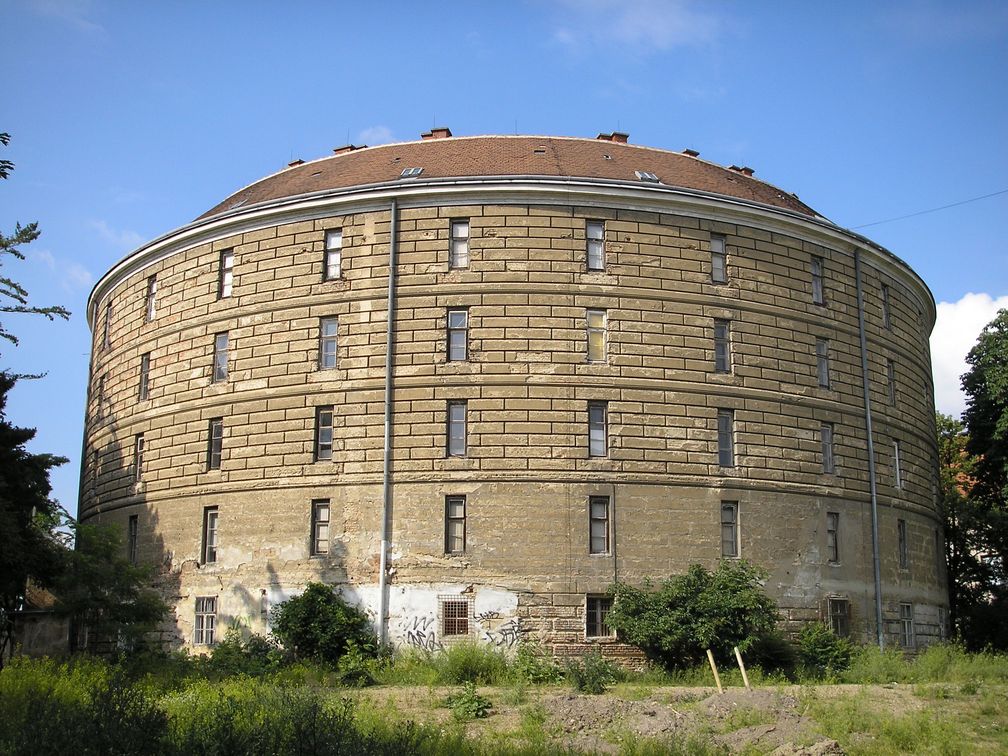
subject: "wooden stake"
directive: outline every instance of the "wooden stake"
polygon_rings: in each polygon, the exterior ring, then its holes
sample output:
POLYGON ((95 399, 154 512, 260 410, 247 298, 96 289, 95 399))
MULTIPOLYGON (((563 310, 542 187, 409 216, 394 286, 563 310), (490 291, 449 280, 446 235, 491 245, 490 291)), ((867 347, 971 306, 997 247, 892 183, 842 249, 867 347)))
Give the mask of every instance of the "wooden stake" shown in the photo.
POLYGON ((744 664, 741 655, 737 646, 735 646, 734 651, 742 676, 745 686, 748 690, 750 688, 750 684, 744 664))
POLYGON ((719 693, 723 695, 723 689, 713 655, 710 649, 707 649, 707 655, 716 683, 719 693))

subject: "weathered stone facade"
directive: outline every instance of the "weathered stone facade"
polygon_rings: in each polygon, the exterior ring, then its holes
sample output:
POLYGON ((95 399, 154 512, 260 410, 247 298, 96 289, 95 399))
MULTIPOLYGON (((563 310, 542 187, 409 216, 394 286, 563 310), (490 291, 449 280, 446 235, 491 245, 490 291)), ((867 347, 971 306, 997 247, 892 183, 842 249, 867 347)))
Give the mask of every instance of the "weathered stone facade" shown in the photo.
POLYGON ((851 634, 867 640, 875 635, 870 492, 855 261, 859 256, 875 453, 883 609, 889 643, 902 641, 908 604, 914 645, 940 636, 946 596, 935 494, 936 456, 928 337, 934 318, 934 300, 917 275, 891 254, 813 214, 663 184, 597 179, 560 184, 538 179, 402 180, 385 182, 241 205, 211 214, 136 251, 98 282, 88 308, 94 336, 80 517, 118 523, 135 535, 137 559, 160 565, 160 581, 176 611, 163 640, 175 645, 198 643, 196 598, 212 596, 217 632, 236 619, 262 631, 269 607, 316 579, 333 584, 385 621, 390 640, 431 648, 459 637, 478 637, 505 647, 529 633, 565 654, 595 643, 618 649, 586 616, 588 605, 614 582, 666 577, 696 561, 712 567, 722 555, 722 503, 736 503, 734 537, 737 554, 769 570, 768 587, 792 625, 830 614, 830 599, 847 601, 851 634), (389 498, 383 488, 389 261, 395 246, 389 498), (448 309, 466 310, 465 360, 448 360, 448 309), (588 361, 587 310, 605 310, 605 359, 588 361), (465 402, 464 455, 448 455, 448 402, 465 402), (452 220, 469 221, 468 267, 453 270, 449 260, 452 220), (587 269, 587 222, 604 223, 604 269, 587 269), (447 497, 464 497, 463 548, 448 544, 447 497), (326 231, 342 229, 340 277, 324 281, 326 231), (604 403, 604 455, 589 454, 589 403, 604 403), (336 318, 336 367, 322 368, 321 321, 336 318), (719 464, 718 411, 732 411, 731 465, 719 464), (333 407, 331 459, 319 459, 319 408, 333 407), (728 322, 728 372, 715 371, 715 320, 728 322), (390 530, 385 604, 379 580, 383 511, 387 505, 390 530), (319 552, 313 503, 328 502, 328 554, 319 552), (712 240, 724 239, 727 282, 712 282, 712 240), (226 379, 214 380, 215 334, 227 333, 226 379), (222 251, 234 253, 230 296, 221 296, 222 251), (207 556, 207 507, 217 508, 213 559, 207 556), (832 427, 834 471, 824 461, 823 424, 832 427), (821 264, 823 304, 814 304, 813 265, 821 264), (592 522, 591 497, 608 497, 604 517, 592 522), (215 419, 223 430, 217 468, 211 436, 215 419), (820 375, 818 340, 826 341, 827 380, 820 375), (137 435, 143 435, 139 481, 136 468, 137 435), (450 613, 461 605, 467 614, 462 625, 450 613))

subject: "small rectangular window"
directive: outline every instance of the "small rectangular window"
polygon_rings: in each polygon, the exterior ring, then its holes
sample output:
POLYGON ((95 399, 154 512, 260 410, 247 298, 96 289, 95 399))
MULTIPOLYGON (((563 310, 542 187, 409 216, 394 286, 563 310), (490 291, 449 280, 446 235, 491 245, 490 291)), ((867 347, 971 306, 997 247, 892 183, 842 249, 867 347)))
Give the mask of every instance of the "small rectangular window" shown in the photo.
POLYGON ((208 440, 207 469, 210 470, 220 469, 222 461, 223 427, 223 418, 214 418, 209 421, 208 440))
POLYGON ((156 316, 156 304, 157 282, 156 276, 151 275, 147 281, 147 285, 145 303, 145 318, 146 322, 152 322, 156 316))
POLYGON ((609 544, 610 522, 610 498, 606 496, 590 496, 589 501, 589 554, 608 554, 610 550, 609 544))
POLYGON ((130 563, 135 565, 137 564, 138 544, 138 515, 130 515, 128 521, 127 556, 130 563))
POLYGON ((718 410, 717 419, 718 463, 720 467, 729 468, 735 466, 733 437, 734 431, 733 414, 733 410, 718 410))
POLYGON ((319 368, 323 370, 337 368, 337 354, 338 320, 334 317, 320 318, 319 368))
POLYGON ((828 601, 829 623, 830 628, 835 635, 842 638, 847 638, 850 634, 850 614, 849 609, 850 605, 848 599, 836 598, 830 598, 828 601))
POLYGON ((448 309, 447 314, 447 349, 448 361, 467 361, 468 311, 464 309, 448 309))
POLYGON ((715 373, 731 373, 730 342, 730 325, 728 320, 714 319, 714 345, 715 373))
POLYGON ((234 253, 231 249, 221 251, 219 263, 218 299, 228 298, 232 296, 234 253))
POLYGON ((217 562, 217 549, 218 507, 204 507, 201 558, 203 564, 211 564, 217 562))
POLYGON ((102 342, 103 348, 109 348, 111 344, 111 329, 112 307, 112 303, 111 300, 106 303, 103 336, 103 340, 102 342))
POLYGON ((323 271, 323 280, 328 281, 339 279, 341 275, 342 229, 326 230, 324 240, 325 245, 323 271))
POLYGON ((607 618, 612 606, 613 598, 608 596, 586 596, 586 610, 585 633, 587 638, 611 637, 616 633, 607 625, 607 618))
POLYGON ((827 339, 817 338, 816 343, 817 375, 819 387, 830 388, 829 351, 829 342, 827 339))
POLYGON ((311 553, 316 556, 329 554, 330 548, 330 500, 312 500, 311 531, 311 553))
POLYGON ((825 304, 823 284, 823 259, 820 257, 812 257, 811 264, 811 272, 812 300, 814 304, 821 305, 825 304))
POLYGON ((210 646, 214 644, 215 640, 216 608, 216 597, 197 597, 195 603, 194 635, 193 640, 194 645, 203 645, 210 646))
POLYGON ((440 603, 441 613, 442 636, 465 636, 469 634, 470 603, 468 599, 441 599, 440 603))
POLYGON ((150 353, 146 353, 141 356, 138 395, 138 401, 146 401, 149 397, 150 353))
POLYGON ((899 606, 901 630, 901 646, 905 648, 913 648, 915 645, 915 637, 913 613, 913 605, 910 603, 900 603, 899 606))
POLYGON ((895 365, 893 359, 887 359, 887 382, 888 398, 890 406, 896 406, 895 365))
POLYGON ((603 270, 605 266, 604 251, 604 223, 601 221, 586 221, 587 269, 591 271, 598 271, 603 270))
POLYGON ((718 235, 712 235, 710 243, 711 255, 711 279, 713 283, 720 284, 727 283, 727 262, 725 241, 725 237, 718 235))
POLYGON ((318 407, 316 413, 316 426, 315 461, 332 460, 334 428, 334 410, 333 405, 318 407))
POLYGON ((898 539, 898 556, 900 569, 907 569, 909 564, 907 522, 903 519, 898 519, 897 523, 898 539))
POLYGON ((607 402, 588 402, 588 419, 589 457, 608 457, 607 428, 607 402))
POLYGON ((893 473, 893 484, 896 489, 902 489, 902 479, 900 453, 900 442, 894 439, 892 443, 893 447, 892 455, 893 473))
POLYGON ((450 230, 451 235, 449 257, 449 267, 452 269, 464 269, 469 267, 469 220, 452 220, 450 230))
POLYGON ((95 420, 100 421, 103 419, 105 406, 105 388, 106 376, 103 374, 98 377, 95 394, 96 395, 95 408, 95 420))
POLYGON ((724 500, 721 504, 721 554, 723 558, 737 558, 740 552, 738 521, 738 502, 724 500))
POLYGON ((229 337, 228 332, 224 332, 215 334, 214 345, 213 368, 212 381, 214 383, 227 381, 228 377, 228 347, 229 337))
POLYGON ((461 554, 465 552, 466 542, 466 496, 445 496, 445 554, 461 554))
POLYGON ((587 347, 587 358, 589 362, 604 362, 606 358, 607 314, 605 310, 587 309, 586 313, 587 347))
POLYGON ((447 406, 447 457, 460 457, 466 455, 466 401, 450 401, 447 406))
POLYGON ((839 529, 840 515, 836 512, 827 512, 827 558, 830 564, 838 564, 840 561, 839 536, 839 529))
POLYGON ((135 482, 141 482, 143 473, 143 460, 145 449, 145 445, 144 434, 140 433, 135 435, 134 446, 133 464, 134 470, 134 478, 135 482))
POLYGON ((883 325, 886 330, 891 330, 890 298, 889 293, 889 287, 883 284, 881 287, 881 305, 883 325))
POLYGON ((824 474, 835 474, 835 461, 833 441, 833 435, 834 427, 832 423, 823 423, 821 426, 821 444, 822 470, 824 474))

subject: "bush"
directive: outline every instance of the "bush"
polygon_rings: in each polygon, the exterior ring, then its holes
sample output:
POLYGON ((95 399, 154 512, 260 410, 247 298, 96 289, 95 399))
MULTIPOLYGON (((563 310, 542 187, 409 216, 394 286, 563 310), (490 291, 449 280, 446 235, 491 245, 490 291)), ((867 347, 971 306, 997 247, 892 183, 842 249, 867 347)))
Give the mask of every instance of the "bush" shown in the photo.
POLYGON ((800 660, 807 673, 815 677, 831 676, 849 669, 855 648, 851 642, 834 634, 832 630, 821 622, 809 622, 800 630, 798 641, 800 660))
POLYGON ((302 594, 278 605, 271 613, 273 635, 298 659, 315 659, 335 666, 341 657, 353 647, 366 656, 374 656, 377 650, 377 642, 369 619, 360 609, 348 605, 327 586, 320 583, 309 583, 302 594))
POLYGON ((534 643, 526 641, 520 644, 513 660, 512 667, 514 677, 520 681, 536 685, 560 683, 563 679, 563 670, 534 643))
POLYGON ((618 670, 611 663, 604 659, 599 651, 593 650, 583 656, 581 660, 573 659, 568 661, 566 668, 568 681, 576 691, 592 694, 603 694, 608 686, 615 682, 618 676, 618 670))
POLYGON ((276 643, 268 638, 254 634, 245 640, 240 629, 234 627, 228 629, 223 639, 213 647, 207 664, 210 670, 221 675, 231 676, 242 674, 253 676, 262 675, 277 669, 283 663, 283 653, 276 643))
POLYGON ((708 647, 724 663, 732 658, 734 645, 744 652, 759 638, 774 629, 778 616, 776 604, 764 592, 761 583, 766 574, 744 561, 722 560, 712 573, 699 564, 691 565, 686 574, 665 580, 656 591, 647 583, 642 590, 622 583, 614 586, 615 601, 606 621, 622 640, 638 647, 652 660, 669 669, 689 666, 703 661, 708 647))
POLYGON ((750 645, 745 660, 750 667, 757 667, 765 673, 770 674, 780 673, 790 678, 793 676, 798 665, 799 655, 795 645, 778 631, 772 631, 760 637, 750 645))
POLYGON ((492 706, 490 700, 478 693, 474 683, 468 682, 463 685, 462 690, 447 697, 444 703, 451 709, 456 721, 466 721, 487 717, 492 706))

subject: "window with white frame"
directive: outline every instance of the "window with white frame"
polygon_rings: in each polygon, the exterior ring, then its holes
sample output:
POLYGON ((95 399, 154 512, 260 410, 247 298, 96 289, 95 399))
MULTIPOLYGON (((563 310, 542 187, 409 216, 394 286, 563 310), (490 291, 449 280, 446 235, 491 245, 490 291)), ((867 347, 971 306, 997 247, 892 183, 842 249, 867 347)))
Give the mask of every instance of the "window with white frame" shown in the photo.
POLYGON ((893 484, 896 489, 900 489, 903 487, 900 454, 900 442, 895 439, 892 442, 892 460, 893 484))
POLYGON ((218 543, 217 534, 219 509, 215 506, 204 508, 203 519, 202 537, 201 560, 201 564, 214 564, 217 560, 217 551, 218 543))
POLYGON ((466 455, 466 416, 467 405, 465 401, 448 401, 447 406, 447 430, 446 434, 447 444, 447 457, 461 457, 466 455))
POLYGON ((446 554, 461 554, 465 552, 466 542, 466 497, 461 495, 451 495, 445 497, 445 537, 444 548, 446 554))
POLYGON ((139 483, 142 479, 143 473, 143 461, 145 450, 145 444, 144 433, 135 434, 134 443, 133 465, 134 471, 134 481, 139 483))
POLYGON ((737 501, 722 501, 720 507, 721 535, 721 554, 723 558, 737 558, 740 553, 739 528, 739 506, 737 501))
POLYGON ((826 552, 829 564, 838 564, 840 560, 839 526, 840 522, 840 514, 836 512, 827 512, 827 518, 826 531, 827 537, 826 552))
POLYGON ((607 624, 607 618, 612 606, 613 599, 609 596, 595 595, 587 595, 586 599, 585 616, 585 637, 590 638, 601 638, 614 636, 616 632, 607 624))
POLYGON ((589 554, 608 554, 610 550, 610 496, 589 496, 589 554))
POLYGON ((714 319, 714 350, 715 372, 724 374, 731 373, 730 340, 730 324, 728 320, 722 319, 714 319))
POLYGON ((447 310, 447 355, 448 361, 466 361, 468 357, 467 350, 468 322, 468 310, 464 308, 455 308, 447 310))
POLYGON ((734 414, 732 410, 717 410, 717 428, 718 462, 720 467, 729 468, 735 466, 734 451, 734 414))
POLYGON ((145 318, 146 322, 152 322, 156 316, 156 307, 157 279, 155 275, 148 277, 145 301, 145 318))
POLYGON ((334 317, 320 318, 319 339, 319 368, 323 370, 337 368, 338 319, 334 317))
POLYGON ((586 221, 587 269, 590 271, 599 271, 604 270, 605 265, 604 252, 604 222, 600 221, 590 221, 586 221))
POLYGON ((147 401, 149 396, 150 352, 141 355, 138 392, 138 401, 147 401))
POLYGON ((212 382, 225 382, 228 378, 228 352, 229 336, 227 331, 215 334, 214 342, 213 364, 212 373, 212 382))
POLYGON ((230 249, 221 251, 219 259, 218 299, 231 297, 233 285, 233 276, 234 254, 233 250, 230 249))
POLYGON ((216 597, 197 597, 195 601, 195 611, 193 644, 211 646, 215 641, 216 607, 217 601, 216 597))
POLYGON ((223 418, 219 417, 210 419, 209 423, 208 434, 207 470, 221 469, 222 459, 223 431, 223 418))
POLYGON ((913 611, 913 605, 910 603, 899 603, 899 609, 901 636, 900 638, 901 646, 905 648, 913 648, 915 645, 915 637, 913 611))
POLYGON ((850 634, 850 601, 844 598, 828 598, 828 616, 830 628, 835 635, 842 638, 847 638, 850 634))
POLYGON ((326 230, 324 237, 324 243, 323 280, 328 281, 339 279, 341 276, 341 260, 342 242, 343 238, 342 229, 326 230))
POLYGON ((334 409, 332 405, 318 407, 316 413, 315 454, 315 461, 332 460, 334 431, 334 409))
POLYGON ((822 338, 816 338, 817 378, 819 387, 830 388, 829 351, 829 340, 822 338))
POLYGON ((710 243, 711 257, 711 279, 714 284, 722 284, 727 283, 727 257, 726 252, 725 237, 718 235, 712 235, 710 243))
POLYGON ((588 444, 589 457, 608 457, 607 428, 607 403, 594 401, 588 403, 588 444))
POLYGON ((822 423, 820 432, 821 434, 821 448, 822 468, 823 474, 834 474, 836 470, 834 451, 834 425, 831 423, 822 423))
POLYGON ((331 508, 329 499, 319 499, 311 501, 311 555, 316 556, 329 554, 330 548, 330 526, 331 508))
POLYGON ((464 269, 469 267, 469 247, 470 225, 468 219, 451 220, 450 233, 449 268, 454 269, 464 269))
POLYGON ((589 362, 602 362, 606 361, 607 314, 605 310, 597 309, 587 309, 586 314, 587 348, 587 358, 589 362))

